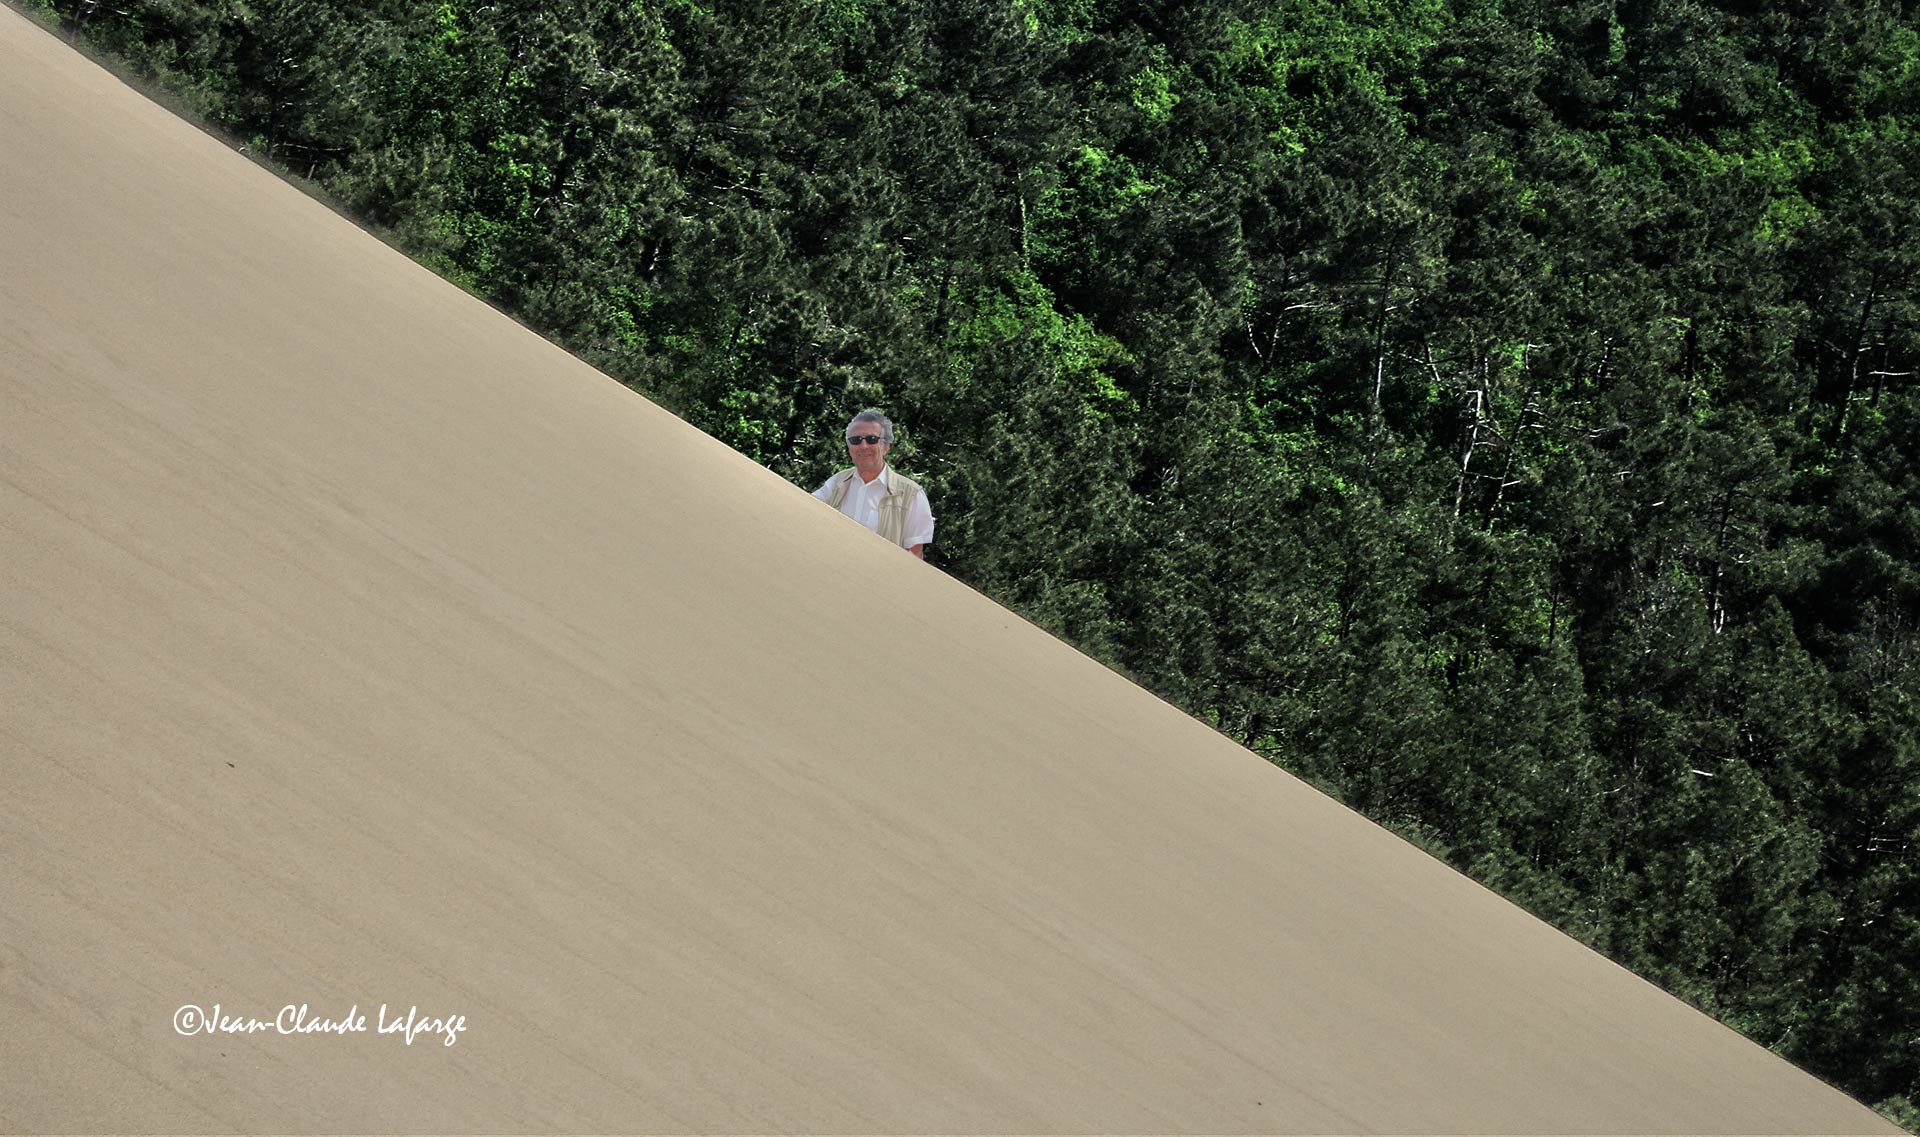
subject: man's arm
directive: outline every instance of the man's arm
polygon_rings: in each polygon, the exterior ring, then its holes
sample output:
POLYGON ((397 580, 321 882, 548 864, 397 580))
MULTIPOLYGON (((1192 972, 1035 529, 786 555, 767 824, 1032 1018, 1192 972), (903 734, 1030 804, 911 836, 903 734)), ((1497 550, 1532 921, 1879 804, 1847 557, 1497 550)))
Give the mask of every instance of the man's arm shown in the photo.
POLYGON ((921 560, 925 561, 925 547, 932 542, 934 534, 934 520, 925 492, 917 493, 908 508, 904 521, 902 538, 904 546, 921 560))

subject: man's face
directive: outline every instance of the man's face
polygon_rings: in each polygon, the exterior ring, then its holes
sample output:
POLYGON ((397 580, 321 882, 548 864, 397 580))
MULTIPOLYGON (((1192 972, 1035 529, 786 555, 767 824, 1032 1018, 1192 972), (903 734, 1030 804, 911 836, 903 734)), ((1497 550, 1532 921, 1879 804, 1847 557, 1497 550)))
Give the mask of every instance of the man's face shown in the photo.
POLYGON ((848 429, 848 449, 855 466, 864 477, 870 478, 878 473, 890 448, 888 443, 879 440, 883 435, 882 428, 878 424, 862 422, 848 429))

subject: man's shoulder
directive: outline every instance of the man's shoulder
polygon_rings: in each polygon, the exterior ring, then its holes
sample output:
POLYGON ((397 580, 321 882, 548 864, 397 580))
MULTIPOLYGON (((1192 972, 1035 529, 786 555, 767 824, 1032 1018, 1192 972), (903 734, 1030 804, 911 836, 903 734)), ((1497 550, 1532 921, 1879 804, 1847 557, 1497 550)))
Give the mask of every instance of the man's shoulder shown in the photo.
POLYGON ((919 482, 893 467, 889 466, 887 470, 891 492, 909 494, 924 492, 919 482))

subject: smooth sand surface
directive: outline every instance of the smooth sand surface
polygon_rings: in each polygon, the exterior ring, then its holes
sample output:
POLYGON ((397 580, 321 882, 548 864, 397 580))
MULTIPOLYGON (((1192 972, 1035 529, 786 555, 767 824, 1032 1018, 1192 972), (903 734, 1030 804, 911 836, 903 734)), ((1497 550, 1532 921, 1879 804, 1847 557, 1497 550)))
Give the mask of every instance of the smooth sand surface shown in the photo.
POLYGON ((1895 1132, 1870 1111, 1605 960, 788 485, 438 279, 138 95, 10 10, 0 10, 0 1128, 34 1131, 1251 1132, 1895 1132), (179 1034, 175 1011, 188 1004, 269 1023, 290 1003, 320 1020, 366 1015, 364 1031, 179 1034), (380 1031, 411 1009, 465 1019, 455 1043, 380 1031))

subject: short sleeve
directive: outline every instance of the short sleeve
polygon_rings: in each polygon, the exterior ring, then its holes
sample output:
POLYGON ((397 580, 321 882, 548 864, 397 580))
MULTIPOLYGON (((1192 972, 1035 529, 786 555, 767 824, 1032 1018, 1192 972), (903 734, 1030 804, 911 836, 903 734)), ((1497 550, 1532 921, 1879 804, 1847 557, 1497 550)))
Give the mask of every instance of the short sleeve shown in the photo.
POLYGON ((922 488, 909 507, 903 525, 902 542, 905 547, 932 543, 935 522, 926 493, 922 488))

